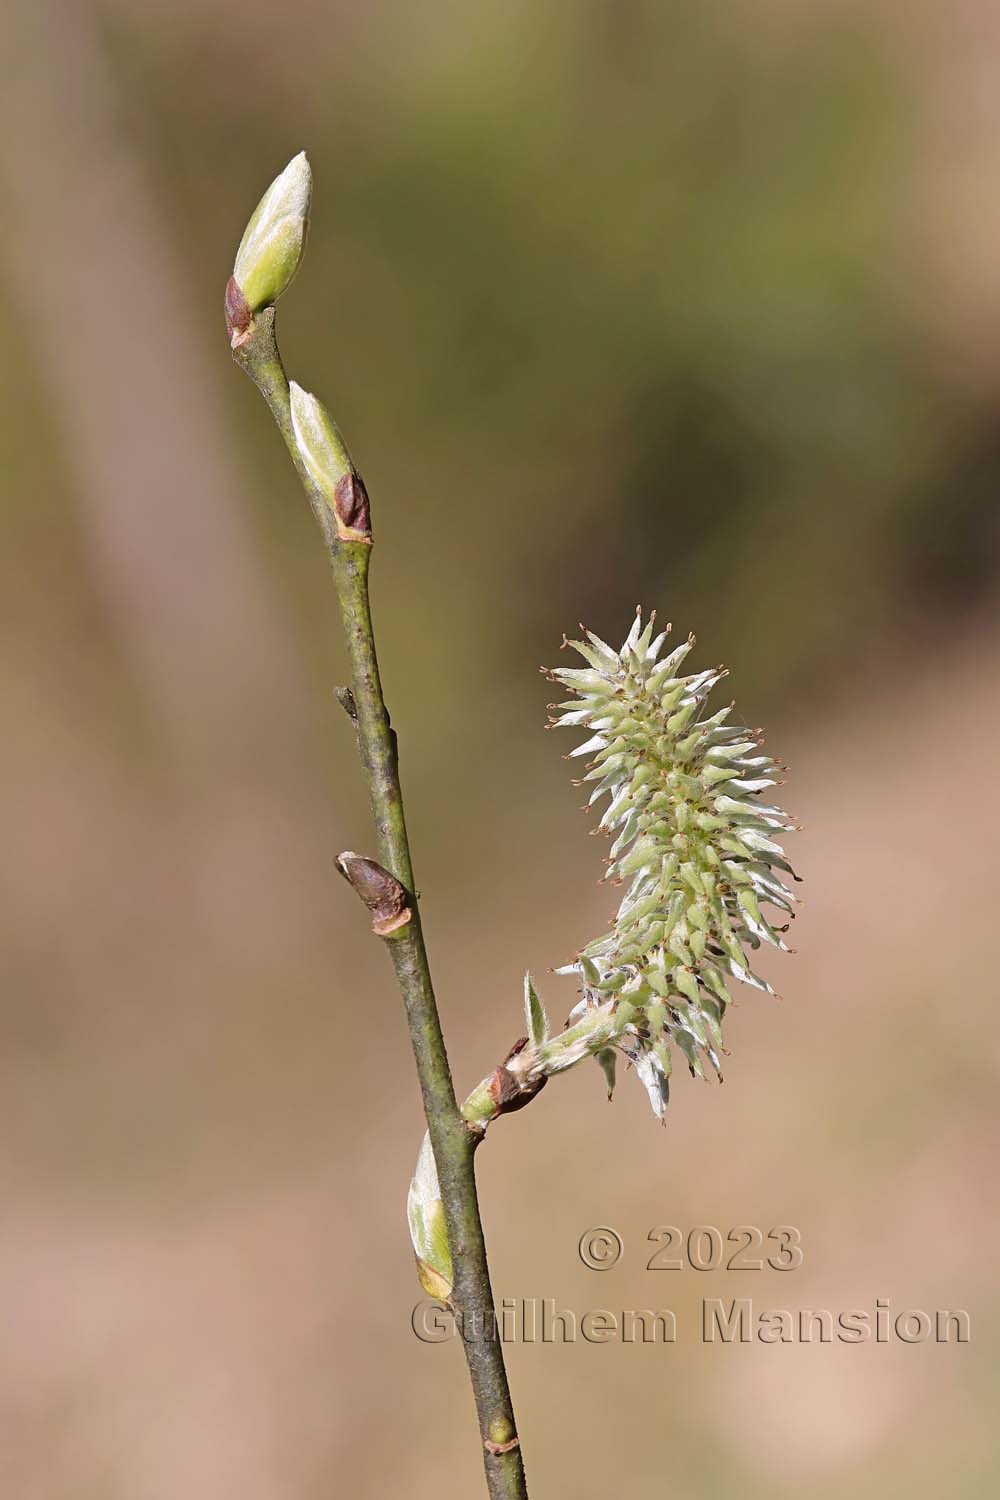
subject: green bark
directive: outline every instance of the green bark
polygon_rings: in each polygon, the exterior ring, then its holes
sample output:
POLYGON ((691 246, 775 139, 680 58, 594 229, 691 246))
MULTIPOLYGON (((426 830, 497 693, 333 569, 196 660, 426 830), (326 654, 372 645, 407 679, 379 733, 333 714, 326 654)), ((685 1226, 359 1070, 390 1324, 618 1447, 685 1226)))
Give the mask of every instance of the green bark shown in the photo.
POLYGON ((233 338, 233 357, 260 390, 285 441, 324 536, 330 555, 351 669, 352 715, 356 722, 359 749, 367 781, 378 861, 406 887, 412 920, 385 937, 404 1003, 429 1133, 437 1165, 446 1225, 454 1263, 453 1305, 458 1316, 479 1421, 490 1500, 527 1500, 526 1483, 500 1338, 475 1336, 475 1330, 495 1330, 495 1309, 475 1183, 474 1155, 479 1133, 469 1129, 457 1104, 435 999, 416 898, 399 775, 396 742, 382 692, 369 599, 368 578, 372 550, 370 542, 339 539, 333 500, 321 491, 301 460, 293 431, 288 383, 276 343, 273 308, 266 308, 233 338))

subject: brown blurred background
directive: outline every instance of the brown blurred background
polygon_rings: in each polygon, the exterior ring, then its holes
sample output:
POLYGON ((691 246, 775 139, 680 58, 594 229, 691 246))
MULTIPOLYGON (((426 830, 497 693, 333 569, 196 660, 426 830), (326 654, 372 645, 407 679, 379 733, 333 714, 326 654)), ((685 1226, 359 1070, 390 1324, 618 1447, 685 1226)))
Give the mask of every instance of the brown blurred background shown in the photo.
MULTIPOLYGON (((793 764, 786 799, 807 825, 793 852, 809 883, 796 956, 771 967, 785 1000, 748 993, 731 1020, 725 1087, 679 1082, 662 1132, 629 1077, 610 1107, 589 1064, 493 1133, 479 1160, 497 1294, 609 1309, 672 1306, 682 1329, 677 1346, 516 1346, 508 1355, 537 1496, 986 1496, 996 1460, 997 1032, 994 1007, 1000 536, 1000 14, 988 2, 764 0, 264 4, 261 0, 14 0, 4 26, 0 145, 3 769, 0 1315, 0 1470, 17 1500, 253 1500, 480 1494, 480 1465, 460 1352, 418 1343, 403 1202, 422 1126, 405 1028, 387 967, 330 861, 370 840, 350 729, 332 698, 344 667, 327 567, 306 506, 257 395, 229 363, 220 300, 243 224, 270 178, 305 145, 317 180, 310 252, 279 317, 288 370, 332 406, 365 473, 377 515, 375 602, 441 1005, 460 1089, 493 1066, 518 1031, 520 973, 562 961, 606 919, 598 855, 543 714, 549 689, 536 671, 578 619, 620 640, 639 601, 699 634, 704 663, 726 658, 743 712, 793 764), (752 1296, 759 1307, 968 1308, 971 1344, 704 1347, 695 1335, 702 1296, 752 1296), (799 1227, 806 1261, 796 1273, 647 1273, 651 1226, 799 1227), (626 1255, 604 1276, 581 1266, 575 1244, 596 1223, 619 1229, 626 1255)), ((550 975, 542 988, 559 1015, 572 995, 550 975)))

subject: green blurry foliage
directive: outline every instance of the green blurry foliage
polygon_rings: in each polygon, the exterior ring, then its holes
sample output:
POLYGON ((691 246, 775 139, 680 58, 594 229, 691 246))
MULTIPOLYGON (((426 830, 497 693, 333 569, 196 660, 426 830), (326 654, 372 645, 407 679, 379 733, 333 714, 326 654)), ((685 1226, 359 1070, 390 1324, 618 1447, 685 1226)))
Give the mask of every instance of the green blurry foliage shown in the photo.
MULTIPOLYGON (((283 340, 306 379, 323 391, 356 454, 397 554, 381 573, 448 570, 447 633, 478 603, 517 617, 513 652, 587 611, 589 623, 615 632, 639 599, 660 601, 697 627, 711 581, 714 639, 732 640, 744 691, 765 696, 804 680, 838 654, 844 611, 871 631, 889 623, 926 561, 911 534, 976 421, 921 353, 919 300, 906 268, 912 192, 907 82, 874 23, 857 16, 811 17, 809 24, 715 5, 521 4, 458 9, 411 5, 343 18, 337 46, 275 60, 245 45, 222 93, 178 110, 172 61, 150 52, 132 69, 167 188, 215 233, 239 217, 262 174, 307 143, 323 189, 303 285, 282 311, 283 340), (754 645, 738 657, 750 617, 754 645)), ((284 501, 270 496, 268 525, 284 528, 284 501)), ((206 69, 222 39, 198 37, 206 69)))

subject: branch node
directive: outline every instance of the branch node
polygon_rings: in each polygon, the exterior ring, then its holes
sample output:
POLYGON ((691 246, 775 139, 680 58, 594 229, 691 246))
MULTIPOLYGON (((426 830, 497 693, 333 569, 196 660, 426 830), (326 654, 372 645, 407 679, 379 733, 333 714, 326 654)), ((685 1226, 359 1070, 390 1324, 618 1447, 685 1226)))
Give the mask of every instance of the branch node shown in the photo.
POLYGON ((484 1440, 484 1449, 495 1457, 512 1451, 520 1447, 520 1438, 516 1436, 507 1442, 502 1444, 496 1443, 488 1439, 484 1440))
POLYGON ((334 691, 338 702, 356 729, 358 729, 358 718, 357 709, 353 693, 349 686, 337 686, 334 691))

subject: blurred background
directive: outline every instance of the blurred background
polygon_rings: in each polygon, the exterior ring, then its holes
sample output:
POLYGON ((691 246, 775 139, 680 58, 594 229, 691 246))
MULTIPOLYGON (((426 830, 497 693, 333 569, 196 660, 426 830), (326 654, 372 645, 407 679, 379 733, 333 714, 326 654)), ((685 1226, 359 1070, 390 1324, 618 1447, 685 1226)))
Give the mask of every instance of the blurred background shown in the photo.
POLYGON ((996 1475, 997 1044, 993 1021, 1000 641, 1000 16, 989 2, 620 0, 261 4, 261 0, 13 0, 4 29, 0 145, 3 780, 0 1042, 0 1443, 6 1490, 24 1500, 479 1495, 483 1481, 460 1350, 420 1344, 409 1325, 417 1296, 402 1207, 423 1125, 401 1009, 386 962, 331 860, 371 841, 351 733, 332 696, 345 671, 326 560, 284 452, 253 388, 231 367, 220 306, 237 241, 261 191, 306 146, 317 181, 309 255, 278 319, 288 371, 332 406, 366 477, 377 521, 374 602, 443 1017, 463 1094, 519 1034, 520 974, 530 964, 555 1015, 572 1003, 570 982, 547 975, 607 920, 599 854, 544 718, 551 687, 536 673, 579 620, 620 641, 639 601, 699 635, 700 665, 726 659, 742 713, 793 766, 785 798, 807 826, 791 852, 808 880, 795 957, 770 966, 783 1001, 748 992, 731 1018, 725 1087, 679 1079, 663 1131, 628 1076, 610 1106, 590 1064, 493 1131, 479 1162, 497 1296, 551 1298, 571 1309, 673 1307, 676 1346, 512 1345, 508 1356, 534 1494, 598 1497, 986 1496, 996 1475), (970 1345, 703 1346, 696 1313, 704 1296, 752 1296, 756 1307, 968 1308, 970 1345), (651 1227, 796 1225, 806 1256, 797 1272, 646 1272, 651 1227), (580 1265, 578 1237, 597 1223, 619 1229, 626 1254, 603 1276, 580 1265))

